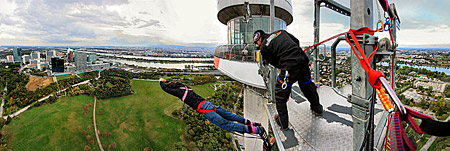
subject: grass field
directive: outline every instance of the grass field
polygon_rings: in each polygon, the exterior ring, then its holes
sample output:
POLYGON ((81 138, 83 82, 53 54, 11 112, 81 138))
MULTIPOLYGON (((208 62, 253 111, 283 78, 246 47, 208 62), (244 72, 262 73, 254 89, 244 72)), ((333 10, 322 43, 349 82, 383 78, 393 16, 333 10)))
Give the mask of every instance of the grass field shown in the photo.
MULTIPOLYGON (((182 102, 177 98, 166 93, 159 87, 159 83, 147 81, 133 80, 132 87, 135 92, 133 95, 105 100, 100 100, 101 105, 97 104, 97 127, 101 134, 105 132, 113 134, 110 136, 100 136, 102 144, 107 146, 115 142, 118 144, 116 150, 142 150, 146 147, 150 147, 154 150, 172 150, 173 144, 181 141, 180 137, 184 130, 184 125, 177 120, 169 116, 171 111, 182 106, 182 102), (102 113, 98 114, 101 109, 102 113)), ((87 130, 87 126, 92 123, 92 111, 86 116, 82 113, 84 104, 92 104, 94 98, 86 96, 77 96, 69 98, 61 98, 58 103, 50 105, 46 105, 24 112, 19 119, 15 119, 10 125, 13 138, 9 146, 13 150, 82 150, 88 142, 81 132, 87 130)), ((213 91, 207 84, 193 87, 194 91, 205 98, 212 95, 213 91)), ((98 150, 98 145, 90 145, 92 149, 98 150)), ((89 134, 94 134, 92 130, 87 132, 89 134)))
MULTIPOLYGON (((93 99, 88 96, 78 96, 70 98, 62 98, 55 104, 40 106, 42 107, 33 108, 21 114, 19 118, 15 119, 9 124, 12 136, 12 139, 8 145, 12 150, 83 150, 84 145, 88 144, 86 138, 81 134, 82 130, 87 130, 87 126, 92 124, 92 113, 86 116, 82 113, 84 104, 93 104, 93 99)), ((91 145, 93 149, 98 150, 98 146, 91 145)), ((93 127, 89 133, 94 134, 93 127)))
POLYGON ((55 77, 58 79, 56 80, 61 80, 71 78, 75 76, 73 75, 67 75, 65 76, 61 76, 55 77))

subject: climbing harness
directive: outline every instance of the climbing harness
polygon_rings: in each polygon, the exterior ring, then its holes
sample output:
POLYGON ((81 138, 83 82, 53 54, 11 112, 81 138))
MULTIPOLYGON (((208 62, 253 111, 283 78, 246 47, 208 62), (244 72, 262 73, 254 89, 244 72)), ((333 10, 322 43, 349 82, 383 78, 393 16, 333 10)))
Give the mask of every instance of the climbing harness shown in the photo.
MULTIPOLYGON (((300 83, 299 81, 299 84, 307 84, 311 82, 312 80, 312 79, 311 77, 308 81, 300 83)), ((316 82, 315 85, 317 83, 318 84, 321 82, 316 82)))
POLYGON ((187 111, 187 107, 185 103, 185 100, 187 96, 189 90, 193 90, 191 89, 190 89, 186 86, 184 87, 179 87, 179 89, 185 89, 184 95, 183 95, 182 99, 181 99, 183 103, 185 113, 187 111))
POLYGON ((281 88, 282 86, 282 89, 286 89, 288 87, 292 87, 292 84, 288 84, 288 78, 287 80, 288 76, 288 72, 286 69, 283 82, 278 75, 277 80, 278 78, 278 81, 282 84, 281 88))
POLYGON ((193 89, 189 89, 186 85, 185 87, 181 87, 178 89, 185 89, 185 91, 183 96, 181 100, 184 102, 188 93, 188 91, 192 90, 193 89))
POLYGON ((198 108, 196 110, 200 113, 205 113, 216 112, 216 107, 213 108, 215 109, 205 110, 200 110, 201 107, 204 102, 206 102, 204 99, 203 101, 199 103, 198 108))
MULTIPOLYGON (((196 110, 200 113, 205 113, 216 112, 216 107, 213 108, 215 109, 207 110, 200 110, 200 109, 202 105, 205 101, 206 100, 204 100, 200 102, 196 110)), ((189 91, 193 89, 191 89, 186 86, 185 87, 181 87, 178 89, 184 89, 185 91, 183 96, 181 100, 182 100, 184 104, 185 106, 185 100, 187 96, 188 92, 189 91)))

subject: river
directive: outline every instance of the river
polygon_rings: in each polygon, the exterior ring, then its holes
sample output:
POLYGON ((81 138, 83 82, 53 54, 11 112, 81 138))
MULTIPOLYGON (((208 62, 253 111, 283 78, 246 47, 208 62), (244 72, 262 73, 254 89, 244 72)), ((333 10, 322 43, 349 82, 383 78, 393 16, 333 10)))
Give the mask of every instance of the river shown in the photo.
POLYGON ((170 61, 214 61, 214 58, 180 58, 164 57, 160 57, 142 56, 125 55, 115 54, 97 53, 97 55, 102 56, 113 56, 123 58, 133 58, 138 59, 153 60, 170 61))
POLYGON ((134 65, 142 67, 162 68, 175 69, 185 69, 185 65, 193 65, 194 67, 195 68, 199 66, 212 66, 215 64, 211 63, 164 63, 146 62, 139 62, 130 60, 122 59, 110 59, 98 58, 101 60, 108 62, 118 62, 122 64, 129 65, 134 65))
MULTIPOLYGON (((432 71, 436 71, 443 72, 447 75, 450 75, 450 68, 435 67, 425 66, 414 65, 406 64, 396 64, 400 67, 404 67, 404 66, 408 67, 419 68, 419 69, 421 68, 426 69, 432 71)), ((388 66, 388 63, 384 62, 381 64, 384 66, 388 66)))

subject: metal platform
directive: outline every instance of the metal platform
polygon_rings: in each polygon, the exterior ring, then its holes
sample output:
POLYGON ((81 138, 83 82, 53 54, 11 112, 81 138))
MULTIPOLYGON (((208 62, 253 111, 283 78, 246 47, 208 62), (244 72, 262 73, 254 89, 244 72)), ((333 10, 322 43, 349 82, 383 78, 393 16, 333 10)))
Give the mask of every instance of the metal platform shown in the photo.
MULTIPOLYGON (((289 126, 288 130, 280 130, 280 127, 274 123, 273 116, 277 113, 275 104, 270 103, 266 105, 270 123, 274 132, 277 143, 280 150, 303 150, 307 151, 324 150, 353 150, 353 128, 351 104, 342 96, 337 94, 331 87, 325 86, 318 87, 318 90, 320 101, 324 108, 324 113, 320 116, 313 114, 309 107, 309 103, 303 96, 298 85, 294 85, 292 95, 288 102, 289 122, 289 126)), ((379 123, 384 109, 381 105, 382 104, 377 102, 375 112, 375 123, 379 123)))

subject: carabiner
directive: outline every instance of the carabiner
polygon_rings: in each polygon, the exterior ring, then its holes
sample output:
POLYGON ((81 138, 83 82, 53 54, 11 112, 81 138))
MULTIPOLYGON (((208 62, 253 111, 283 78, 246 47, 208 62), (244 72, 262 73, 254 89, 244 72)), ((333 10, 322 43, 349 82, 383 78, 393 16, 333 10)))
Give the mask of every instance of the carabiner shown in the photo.
POLYGON ((388 31, 391 29, 391 25, 392 26, 390 21, 391 21, 389 17, 386 18, 386 23, 384 25, 384 31, 388 31), (387 26, 387 30, 386 28, 387 26))
POLYGON ((382 20, 378 20, 377 25, 376 31, 380 32, 384 32, 383 31, 384 24, 382 20), (381 26, 380 24, 381 22, 381 26), (379 27, 379 25, 380 25, 380 26, 379 27))
POLYGON ((286 89, 287 87, 287 82, 283 82, 282 87, 282 89, 286 89))

